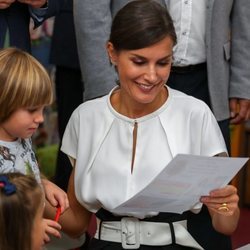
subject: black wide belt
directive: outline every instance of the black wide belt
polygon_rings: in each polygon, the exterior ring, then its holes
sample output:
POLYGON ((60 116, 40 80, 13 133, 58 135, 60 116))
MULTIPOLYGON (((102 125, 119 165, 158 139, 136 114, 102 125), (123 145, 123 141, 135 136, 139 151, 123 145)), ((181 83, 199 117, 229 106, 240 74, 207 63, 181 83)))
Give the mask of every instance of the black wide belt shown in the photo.
POLYGON ((199 64, 184 66, 172 66, 171 68, 171 72, 176 73, 182 74, 189 73, 194 71, 205 70, 207 66, 207 64, 205 63, 201 63, 199 64))

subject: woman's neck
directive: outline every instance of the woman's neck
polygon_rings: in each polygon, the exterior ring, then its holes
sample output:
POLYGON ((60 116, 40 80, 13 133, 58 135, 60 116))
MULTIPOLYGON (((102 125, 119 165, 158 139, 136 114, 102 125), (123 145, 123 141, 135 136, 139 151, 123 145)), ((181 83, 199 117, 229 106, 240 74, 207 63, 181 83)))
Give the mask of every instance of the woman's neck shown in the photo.
POLYGON ((114 109, 119 113, 127 117, 134 119, 142 117, 154 112, 155 111, 161 107, 166 101, 168 97, 168 92, 166 88, 164 88, 157 98, 157 100, 151 103, 143 104, 145 103, 139 103, 133 100, 132 100, 125 95, 122 94, 122 90, 120 89, 117 90, 112 94, 111 99, 111 103, 114 109))

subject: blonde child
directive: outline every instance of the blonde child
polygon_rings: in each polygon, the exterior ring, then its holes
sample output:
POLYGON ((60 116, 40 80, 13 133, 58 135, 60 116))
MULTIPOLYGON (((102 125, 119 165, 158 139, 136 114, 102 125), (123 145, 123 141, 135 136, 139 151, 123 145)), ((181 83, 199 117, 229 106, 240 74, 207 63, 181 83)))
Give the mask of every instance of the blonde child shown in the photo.
MULTIPOLYGON (((24 51, 14 48, 0 49, 0 140, 0 173, 19 172, 25 174, 32 174, 38 182, 44 187, 47 204, 55 207, 60 206, 63 213, 68 207, 68 199, 66 193, 50 181, 40 177, 40 172, 32 146, 31 137, 37 129, 39 124, 43 122, 43 111, 45 107, 51 103, 53 99, 52 84, 50 79, 46 71, 40 63, 33 57, 24 51)), ((60 233, 55 229, 60 229, 60 225, 53 221, 45 220, 46 226, 46 232, 55 236, 60 237, 60 233)), ((49 237, 46 233, 45 241, 49 241, 49 237)))
POLYGON ((44 204, 45 200, 43 190, 33 176, 21 174, 22 173, 10 173, 6 174, 0 174, 0 249, 9 250, 38 250, 42 249, 45 230, 43 220, 44 204))

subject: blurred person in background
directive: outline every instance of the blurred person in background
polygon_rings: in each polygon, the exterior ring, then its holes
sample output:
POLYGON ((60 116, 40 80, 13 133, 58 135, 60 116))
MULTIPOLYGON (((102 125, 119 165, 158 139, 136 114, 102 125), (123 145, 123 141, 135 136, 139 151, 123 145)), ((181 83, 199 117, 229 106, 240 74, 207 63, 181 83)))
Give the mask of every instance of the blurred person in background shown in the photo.
POLYGON ((0 48, 7 47, 16 47, 30 52, 31 48, 30 34, 29 32, 30 18, 32 18, 34 22, 34 28, 38 27, 47 18, 54 15, 59 11, 60 7, 64 0, 7 0, 0 0, 0 48))

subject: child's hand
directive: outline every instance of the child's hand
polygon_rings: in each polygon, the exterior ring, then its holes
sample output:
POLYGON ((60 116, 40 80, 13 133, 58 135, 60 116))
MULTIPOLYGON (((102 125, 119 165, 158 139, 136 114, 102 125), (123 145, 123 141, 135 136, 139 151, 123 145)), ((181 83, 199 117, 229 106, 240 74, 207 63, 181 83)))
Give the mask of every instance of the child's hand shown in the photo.
POLYGON ((48 243, 50 240, 49 234, 50 235, 52 235, 57 238, 61 238, 61 234, 60 234, 59 230, 61 230, 61 225, 59 223, 52 220, 47 219, 43 219, 44 234, 44 243, 48 243))
POLYGON ((46 199, 47 199, 50 204, 54 207, 56 207, 60 206, 61 208, 61 213, 63 213, 69 206, 69 201, 66 193, 60 188, 56 185, 50 181, 45 179, 42 179, 42 182, 44 186, 46 199))

